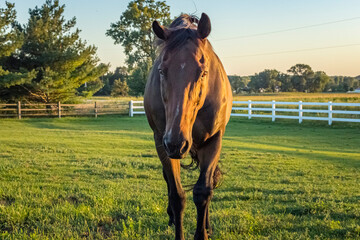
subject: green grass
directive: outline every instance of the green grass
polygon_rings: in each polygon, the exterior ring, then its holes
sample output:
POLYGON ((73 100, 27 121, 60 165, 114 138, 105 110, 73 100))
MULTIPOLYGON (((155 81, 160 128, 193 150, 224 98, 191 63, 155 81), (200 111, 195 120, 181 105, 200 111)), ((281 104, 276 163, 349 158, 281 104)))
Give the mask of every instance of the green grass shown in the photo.
MULTIPOLYGON (((166 185, 163 179, 160 162, 157 158, 151 133, 144 116, 132 118, 120 117, 46 119, 0 119, 0 239, 173 239, 175 228, 167 226, 168 217, 166 213, 167 201, 166 185)), ((242 118, 233 118, 229 123, 224 140, 220 166, 225 173, 222 186, 216 190, 211 205, 211 219, 214 230, 213 239, 360 239, 360 126, 336 123, 329 128, 326 122, 304 122, 301 126, 294 121, 246 120, 242 118)), ((187 195, 187 206, 184 219, 185 239, 192 239, 195 231, 196 213, 191 191, 187 195)), ((194 183, 198 175, 197 171, 182 170, 183 185, 194 183)))

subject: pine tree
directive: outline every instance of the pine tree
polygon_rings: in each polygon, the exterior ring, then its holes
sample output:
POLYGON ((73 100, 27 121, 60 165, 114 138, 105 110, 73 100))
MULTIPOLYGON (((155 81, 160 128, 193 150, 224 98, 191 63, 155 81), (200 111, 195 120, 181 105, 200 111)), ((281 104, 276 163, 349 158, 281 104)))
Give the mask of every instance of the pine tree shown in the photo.
POLYGON ((126 81, 121 81, 121 79, 118 79, 114 81, 113 87, 111 92, 111 96, 115 97, 118 96, 127 96, 129 91, 129 88, 126 81))
POLYGON ((23 35, 17 29, 12 27, 16 20, 16 12, 14 8, 14 4, 6 2, 6 8, 0 8, 0 98, 3 100, 11 100, 12 92, 15 92, 13 86, 31 81, 36 75, 36 71, 34 70, 29 72, 23 68, 14 69, 8 66, 7 62, 12 54, 21 47, 23 40, 23 35))
POLYGON ((12 65, 24 68, 28 71, 37 71, 36 77, 29 82, 14 84, 22 88, 28 99, 43 102, 72 101, 79 95, 90 95, 100 89, 101 85, 98 79, 108 70, 108 65, 102 64, 98 64, 99 60, 96 55, 96 46, 87 46, 85 41, 81 40, 79 35, 80 29, 71 30, 76 26, 76 21, 75 17, 67 21, 63 16, 65 5, 59 5, 59 1, 47 0, 45 4, 39 8, 37 7, 29 10, 30 17, 27 24, 23 26, 17 25, 17 29, 23 34, 24 38, 23 44, 19 52, 12 57, 12 65), (87 86, 97 87, 90 90, 84 87, 80 87, 86 83, 87 86))

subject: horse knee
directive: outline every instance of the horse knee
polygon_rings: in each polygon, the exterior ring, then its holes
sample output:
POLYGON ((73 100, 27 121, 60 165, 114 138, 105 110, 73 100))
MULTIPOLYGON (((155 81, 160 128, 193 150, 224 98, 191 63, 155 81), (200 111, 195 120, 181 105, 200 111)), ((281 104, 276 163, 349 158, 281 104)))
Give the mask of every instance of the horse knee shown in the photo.
POLYGON ((182 212, 185 207, 186 201, 186 196, 184 191, 178 191, 176 192, 170 192, 169 198, 171 206, 174 211, 178 211, 182 212))
POLYGON ((205 188, 195 187, 193 191, 193 200, 196 205, 204 205, 210 201, 213 195, 213 190, 209 188, 205 188))

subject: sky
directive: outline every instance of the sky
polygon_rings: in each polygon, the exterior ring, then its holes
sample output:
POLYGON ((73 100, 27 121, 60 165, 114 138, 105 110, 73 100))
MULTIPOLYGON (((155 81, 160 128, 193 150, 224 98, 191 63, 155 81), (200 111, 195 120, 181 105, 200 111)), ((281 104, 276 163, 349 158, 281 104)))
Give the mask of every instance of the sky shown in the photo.
MULTIPOLYGON (((212 32, 208 38, 223 63, 228 75, 252 75, 266 69, 276 69, 285 73, 290 67, 298 63, 302 63, 310 65, 314 71, 324 71, 329 75, 360 76, 360 0, 304 0, 300 1, 286 0, 165 0, 170 7, 171 17, 177 16, 182 13, 194 14, 200 16, 203 11, 209 15, 212 25, 212 32)), ((103 63, 110 63, 112 71, 118 66, 124 65, 125 56, 121 45, 114 45, 114 41, 105 35, 106 30, 110 28, 110 24, 118 21, 121 14, 126 10, 129 0, 60 0, 60 4, 65 4, 65 18, 69 19, 75 16, 77 20, 76 27, 82 30, 80 37, 98 48, 97 54, 103 63)), ((29 18, 28 10, 44 4, 45 0, 7 0, 15 3, 19 23, 25 24, 29 18)), ((6 1, 1 0, 1 8, 6 1)))

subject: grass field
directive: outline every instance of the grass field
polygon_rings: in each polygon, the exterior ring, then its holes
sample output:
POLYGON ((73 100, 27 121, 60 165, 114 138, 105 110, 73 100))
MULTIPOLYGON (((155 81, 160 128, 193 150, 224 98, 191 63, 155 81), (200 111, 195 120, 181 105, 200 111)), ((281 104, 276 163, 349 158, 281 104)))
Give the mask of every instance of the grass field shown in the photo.
MULTIPOLYGON (((120 117, 46 119, 0 119, 0 239, 173 239, 175 228, 167 226, 168 218, 166 213, 167 201, 166 184, 162 177, 161 164, 157 158, 151 134, 144 116, 132 118, 120 117)), ((211 207, 211 219, 214 230, 213 239, 360 239, 360 125, 347 126, 337 123, 329 128, 326 122, 318 123, 304 122, 301 126, 294 121, 245 120, 233 118, 229 123, 223 145, 221 167, 225 174, 223 184, 215 192, 211 207)), ((195 207, 192 201, 192 194, 190 190, 187 194, 187 206, 184 219, 185 239, 192 239, 196 222, 195 207)), ((183 185, 193 184, 199 172, 182 170, 183 185)))

